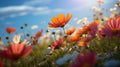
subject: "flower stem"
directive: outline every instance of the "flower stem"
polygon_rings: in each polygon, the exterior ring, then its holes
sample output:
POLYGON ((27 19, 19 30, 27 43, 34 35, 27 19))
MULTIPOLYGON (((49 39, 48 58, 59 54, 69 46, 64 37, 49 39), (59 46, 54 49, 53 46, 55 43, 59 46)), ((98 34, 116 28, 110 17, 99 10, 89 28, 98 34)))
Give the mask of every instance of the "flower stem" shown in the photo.
POLYGON ((63 26, 63 31, 65 35, 65 28, 63 26))
POLYGON ((56 42, 56 35, 54 33, 54 39, 56 42))

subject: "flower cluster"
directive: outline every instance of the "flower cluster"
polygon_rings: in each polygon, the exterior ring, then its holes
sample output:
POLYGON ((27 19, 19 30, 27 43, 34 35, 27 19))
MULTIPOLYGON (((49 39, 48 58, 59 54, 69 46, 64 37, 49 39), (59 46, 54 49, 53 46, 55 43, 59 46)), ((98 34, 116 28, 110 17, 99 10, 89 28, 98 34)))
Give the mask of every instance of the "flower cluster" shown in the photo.
MULTIPOLYGON (((39 30, 38 32, 34 34, 27 32, 27 33, 23 31, 25 30, 28 25, 29 24, 25 24, 19 28, 24 32, 22 34, 18 34, 14 33, 17 32, 17 29, 13 27, 8 27, 5 29, 8 34, 7 37, 4 38, 7 40, 3 40, 1 36, 0 38, 0 59, 1 59, 0 63, 0 67, 3 67, 3 63, 5 66, 11 67, 13 64, 13 67, 15 66, 19 66, 21 64, 27 64, 22 66, 24 66, 29 65, 27 66, 40 67, 55 67, 59 66, 82 67, 100 67, 104 66, 109 67, 109 64, 111 64, 111 66, 119 66, 120 60, 119 62, 120 50, 120 13, 119 15, 120 12, 116 10, 120 7, 120 2, 119 2, 114 5, 118 7, 110 9, 111 13, 113 11, 117 12, 114 16, 105 18, 104 19, 102 9, 100 6, 105 3, 104 2, 103 0, 98 0, 97 2, 99 6, 100 7, 93 7, 92 9, 95 13, 93 16, 94 20, 93 18, 92 22, 88 22, 88 18, 84 18, 77 21, 77 25, 79 25, 81 22, 83 25, 85 25, 80 28, 76 26, 74 27, 66 28, 67 25, 70 21, 72 17, 72 14, 68 13, 66 16, 63 14, 58 14, 58 16, 56 17, 52 17, 50 22, 48 22, 48 25, 49 29, 44 33, 46 34, 42 36, 43 32, 43 29, 39 30), (61 28, 64 29, 59 31, 48 30, 51 28, 61 28), (9 60, 12 60, 13 63, 6 65, 5 65, 6 61, 8 64, 9 60), (115 60, 117 57, 118 61, 115 60), (115 65, 113 64, 110 63, 115 63, 115 65), (25 62, 27 63, 22 63, 25 62)), ((32 28, 32 29, 36 29, 37 27, 35 24, 32 28)))

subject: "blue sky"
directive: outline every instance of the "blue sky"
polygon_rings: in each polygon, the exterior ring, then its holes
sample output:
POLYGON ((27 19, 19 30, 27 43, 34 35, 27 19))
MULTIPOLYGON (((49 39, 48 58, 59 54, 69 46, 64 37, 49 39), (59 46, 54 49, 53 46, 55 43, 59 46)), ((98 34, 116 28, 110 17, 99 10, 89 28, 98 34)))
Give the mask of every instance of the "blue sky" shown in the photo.
MULTIPOLYGON (((93 11, 90 9, 94 6, 98 6, 97 1, 98 0, 0 0, 0 29, 1 33, 5 33, 5 28, 8 27, 13 27, 17 28, 17 32, 20 32, 20 26, 21 26, 25 23, 26 23, 30 26, 27 28, 27 32, 29 30, 33 32, 33 33, 41 29, 45 29, 45 31, 48 27, 48 22, 50 22, 50 21, 53 16, 57 16, 60 13, 62 13, 66 15, 67 13, 71 13, 73 16, 69 23, 71 25, 75 26, 74 23, 76 22, 75 18, 80 19, 86 17, 88 17, 88 21, 89 20, 91 21, 93 17, 92 16, 93 11), (30 29, 32 28, 30 27, 34 25, 37 25, 38 27, 38 29, 34 30, 30 29)), ((119 0, 103 0, 104 2, 104 3, 101 7, 108 9, 114 7, 114 4, 119 0)), ((0 35, 1 36, 3 36, 3 34, 0 35)), ((105 12, 103 13, 108 13, 106 12, 105 12)))

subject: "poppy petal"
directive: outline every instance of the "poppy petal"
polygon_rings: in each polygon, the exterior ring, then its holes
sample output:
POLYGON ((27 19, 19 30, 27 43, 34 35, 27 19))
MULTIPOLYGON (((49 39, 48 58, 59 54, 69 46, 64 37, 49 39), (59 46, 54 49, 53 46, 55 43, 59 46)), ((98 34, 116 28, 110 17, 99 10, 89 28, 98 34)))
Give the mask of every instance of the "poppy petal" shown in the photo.
POLYGON ((52 20, 53 24, 59 24, 59 22, 57 18, 56 17, 52 17, 51 22, 52 20))
POLYGON ((58 17, 59 22, 62 23, 63 22, 65 17, 64 18, 64 14, 59 14, 58 17))
POLYGON ((65 22, 67 22, 71 19, 72 15, 71 14, 67 14, 67 16, 65 18, 65 22))
POLYGON ((24 57, 31 53, 32 51, 32 47, 30 46, 26 46, 26 47, 23 51, 21 55, 24 57))

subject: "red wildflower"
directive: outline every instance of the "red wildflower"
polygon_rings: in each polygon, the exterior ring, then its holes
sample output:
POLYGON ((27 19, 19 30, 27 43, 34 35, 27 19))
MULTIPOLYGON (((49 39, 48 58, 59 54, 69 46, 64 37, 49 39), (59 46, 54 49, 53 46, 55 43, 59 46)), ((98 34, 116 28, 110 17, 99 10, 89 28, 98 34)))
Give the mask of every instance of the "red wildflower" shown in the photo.
POLYGON ((60 39, 52 43, 51 47, 54 49, 57 49, 58 48, 63 44, 64 40, 62 39, 60 39))
POLYGON ((5 46, 3 51, 2 49, 0 52, 0 57, 8 59, 16 60, 22 57, 24 57, 31 53, 32 49, 32 47, 30 46, 25 46, 25 44, 23 43, 19 43, 21 44, 10 44, 10 46, 6 47, 5 46))
POLYGON ((6 30, 7 33, 11 33, 16 32, 16 28, 11 27, 7 27, 6 30))

